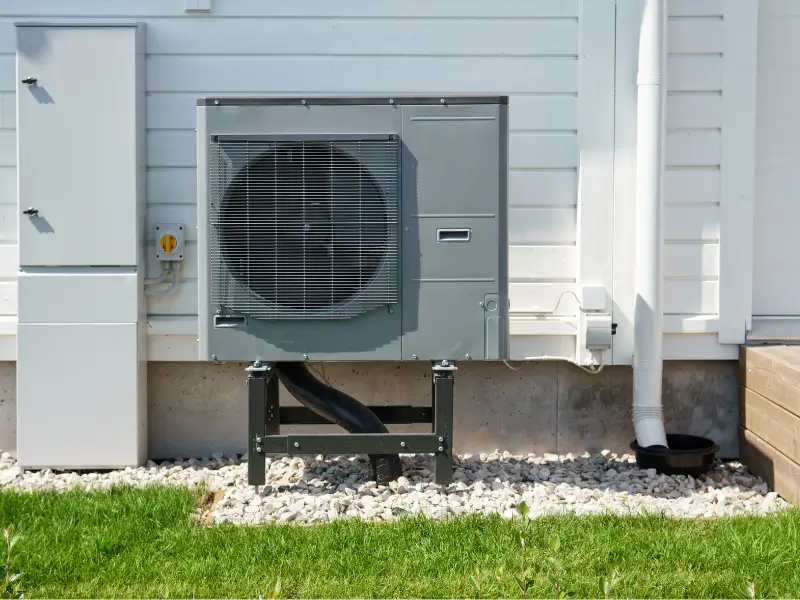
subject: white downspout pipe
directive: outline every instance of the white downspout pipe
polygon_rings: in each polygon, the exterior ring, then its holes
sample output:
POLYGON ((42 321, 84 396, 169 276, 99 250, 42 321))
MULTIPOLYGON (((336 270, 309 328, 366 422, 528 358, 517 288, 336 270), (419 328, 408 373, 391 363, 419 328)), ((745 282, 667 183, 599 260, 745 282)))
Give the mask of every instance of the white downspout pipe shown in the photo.
POLYGON ((640 33, 638 74, 636 219, 635 242, 635 274, 634 355, 633 360, 634 374, 633 415, 636 438, 640 447, 661 446, 667 447, 662 406, 663 334, 662 281, 662 184, 664 167, 666 48, 666 25, 667 19, 666 0, 644 0, 644 10, 640 33))

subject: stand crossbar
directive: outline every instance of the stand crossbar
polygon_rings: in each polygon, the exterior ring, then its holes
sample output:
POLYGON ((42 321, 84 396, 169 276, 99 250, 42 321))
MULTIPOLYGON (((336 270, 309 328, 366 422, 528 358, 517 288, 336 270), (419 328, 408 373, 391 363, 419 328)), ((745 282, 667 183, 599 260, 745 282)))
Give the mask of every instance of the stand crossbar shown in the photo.
POLYGON ((444 360, 433 364, 431 407, 399 406, 367 406, 385 424, 432 423, 432 434, 330 434, 280 435, 280 425, 297 424, 328 424, 326 420, 305 407, 280 407, 278 378, 271 366, 254 361, 247 369, 249 450, 248 473, 248 485, 264 485, 267 454, 371 454, 426 453, 435 455, 435 483, 444 484, 452 482, 453 440, 453 395, 455 366, 450 361, 444 360))

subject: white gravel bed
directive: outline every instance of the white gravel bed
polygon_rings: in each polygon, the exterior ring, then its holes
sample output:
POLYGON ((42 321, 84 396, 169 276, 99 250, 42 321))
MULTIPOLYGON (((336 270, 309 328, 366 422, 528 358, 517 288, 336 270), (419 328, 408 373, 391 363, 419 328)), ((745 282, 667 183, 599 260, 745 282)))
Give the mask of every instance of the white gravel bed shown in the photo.
POLYGON ((508 453, 458 457, 453 482, 445 487, 433 483, 432 456, 402 456, 405 476, 387 486, 378 486, 371 479, 367 457, 277 457, 267 461, 267 485, 256 488, 246 485, 246 456, 226 457, 220 454, 207 458, 146 463, 145 467, 103 472, 22 472, 10 454, 0 453, 0 487, 21 490, 107 489, 122 483, 139 487, 156 484, 195 486, 203 482, 212 490, 222 492, 207 516, 219 523, 253 524, 266 523, 317 523, 356 517, 371 521, 389 521, 414 512, 437 518, 473 513, 488 514, 497 513, 509 519, 515 516, 514 506, 524 500, 529 505, 531 516, 572 512, 577 514, 662 512, 673 517, 707 517, 774 513, 790 506, 738 462, 719 463, 703 478, 658 475, 654 470, 637 469, 632 455, 619 456, 607 451, 597 455, 568 456, 544 455, 513 456, 508 453))

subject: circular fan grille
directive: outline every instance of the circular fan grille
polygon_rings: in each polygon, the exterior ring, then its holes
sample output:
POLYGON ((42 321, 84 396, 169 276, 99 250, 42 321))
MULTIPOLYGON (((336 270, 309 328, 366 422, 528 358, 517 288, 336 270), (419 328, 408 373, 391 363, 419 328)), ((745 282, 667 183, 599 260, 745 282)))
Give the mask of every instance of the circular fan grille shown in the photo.
POLYGON ((378 273, 392 245, 394 223, 387 216, 387 201, 380 185, 373 175, 383 176, 381 169, 365 168, 364 162, 375 163, 376 153, 386 153, 386 146, 373 148, 364 143, 342 142, 271 142, 267 148, 247 145, 247 163, 233 178, 224 193, 219 207, 218 226, 219 248, 228 273, 238 284, 265 302, 305 313, 327 309, 358 300, 378 273))

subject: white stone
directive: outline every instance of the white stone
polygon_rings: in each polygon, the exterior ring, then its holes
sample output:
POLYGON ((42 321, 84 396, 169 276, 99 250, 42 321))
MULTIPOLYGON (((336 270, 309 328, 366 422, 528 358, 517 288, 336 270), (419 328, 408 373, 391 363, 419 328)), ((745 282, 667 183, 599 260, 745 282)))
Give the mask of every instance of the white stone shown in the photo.
POLYGON ((312 459, 280 457, 267 460, 267 484, 256 492, 247 483, 247 465, 238 456, 227 459, 217 452, 211 459, 190 458, 184 461, 149 462, 143 467, 100 473, 82 473, 53 471, 23 472, 8 453, 0 453, 0 486, 8 489, 31 490, 107 489, 119 485, 147 486, 152 484, 190 486, 203 484, 213 490, 224 490, 224 496, 208 515, 217 523, 319 523, 345 517, 386 522, 413 511, 435 518, 467 513, 498 514, 510 519, 516 514, 513 507, 525 498, 532 517, 574 510, 577 514, 602 513, 635 514, 659 511, 674 517, 715 517, 723 515, 766 514, 786 509, 789 504, 737 463, 725 463, 700 480, 683 476, 671 477, 637 469, 633 457, 604 452, 600 455, 562 456, 515 456, 497 453, 480 457, 461 456, 456 459, 454 483, 444 487, 431 482, 432 459, 427 456, 402 456, 405 476, 388 486, 378 486, 370 479, 369 464, 349 456, 312 459))

